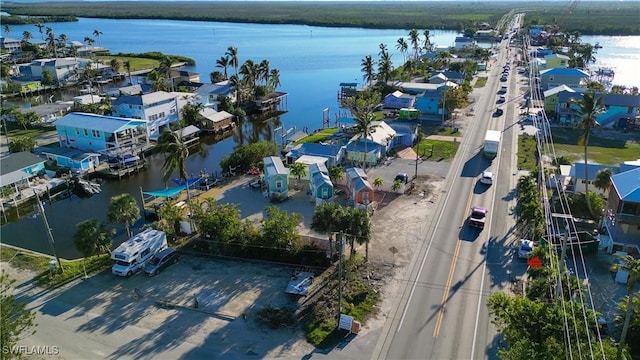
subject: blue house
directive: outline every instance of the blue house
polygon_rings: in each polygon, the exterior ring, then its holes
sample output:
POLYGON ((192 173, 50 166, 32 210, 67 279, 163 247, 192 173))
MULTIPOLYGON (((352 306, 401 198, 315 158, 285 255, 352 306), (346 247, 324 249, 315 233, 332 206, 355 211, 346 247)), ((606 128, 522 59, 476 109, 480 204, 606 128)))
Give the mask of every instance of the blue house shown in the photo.
POLYGON ((130 153, 136 156, 142 150, 148 147, 148 138, 145 120, 130 119, 85 113, 71 112, 54 123, 59 139, 60 146, 90 152, 101 152, 130 153))
POLYGON ((269 198, 278 200, 287 198, 288 194, 288 187, 289 171, 284 165, 279 157, 275 157, 265 157, 263 160, 264 167, 263 169, 265 181, 267 185, 267 195, 269 198))
POLYGON ((604 226, 606 226, 610 249, 611 250, 613 244, 634 247, 640 252, 640 167, 611 176, 611 181, 612 185, 609 194, 607 204, 607 214, 604 220, 604 226))
POLYGON ((100 163, 100 154, 96 153, 86 152, 74 149, 61 147, 57 148, 51 148, 47 147, 42 151, 42 155, 46 156, 47 159, 55 161, 58 166, 66 167, 75 172, 84 173, 94 171, 100 163))
POLYGON ((305 143, 294 146, 286 155, 286 160, 288 164, 291 164, 303 155, 327 158, 326 167, 334 167, 340 165, 346 152, 346 146, 342 145, 334 144, 308 143, 305 143))
POLYGON ((593 191, 603 196, 607 194, 602 190, 598 189, 593 185, 599 172, 606 169, 610 169, 614 175, 618 172, 618 166, 603 165, 591 163, 587 163, 587 179, 585 179, 585 166, 584 162, 576 162, 571 165, 571 169, 569 175, 571 177, 570 186, 574 192, 584 192, 588 180, 589 186, 589 191, 593 191))
POLYGON ((540 86, 542 90, 547 90, 564 84, 574 89, 581 88, 586 88, 586 84, 590 77, 590 74, 582 70, 574 68, 552 68, 540 71, 540 86))
MULTIPOLYGON (((45 171, 44 164, 45 160, 29 152, 19 152, 15 153, 12 153, 7 156, 0 159, 0 188, 9 188, 14 192, 18 193, 22 189, 28 188, 30 179, 45 171)), ((5 192, 0 193, 0 194, 4 194, 5 192)))
POLYGON ((604 95, 602 102, 606 110, 595 119, 601 127, 608 128, 612 127, 625 128, 630 119, 637 119, 640 115, 640 95, 622 94, 613 94, 609 93, 604 95))
POLYGON ((384 97, 383 101, 383 105, 385 109, 392 109, 413 108, 415 101, 415 96, 409 94, 405 94, 400 91, 395 91, 389 94, 384 97))
POLYGON ((325 166, 321 164, 311 164, 309 168, 310 172, 310 190, 311 196, 314 200, 317 206, 318 205, 333 198, 334 192, 334 188, 332 183, 328 175, 328 172, 325 166))

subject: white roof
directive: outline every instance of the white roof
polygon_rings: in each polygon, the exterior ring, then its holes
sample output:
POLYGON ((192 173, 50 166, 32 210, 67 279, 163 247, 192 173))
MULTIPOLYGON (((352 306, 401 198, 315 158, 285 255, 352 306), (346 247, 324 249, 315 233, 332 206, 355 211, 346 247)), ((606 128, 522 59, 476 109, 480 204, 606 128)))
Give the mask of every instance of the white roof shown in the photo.
MULTIPOLYGON (((391 138, 396 135, 396 131, 392 128, 384 121, 378 121, 373 123, 372 121, 371 132, 368 138, 372 140, 374 143, 386 146, 391 138)), ((356 134, 350 141, 354 141, 360 138, 362 134, 356 134)))
POLYGON ((158 91, 150 93, 141 95, 142 103, 146 105, 148 104, 152 104, 176 98, 176 96, 170 93, 162 91, 158 91))
POLYGON ((193 125, 189 125, 185 127, 184 128, 173 131, 174 133, 178 134, 182 137, 186 137, 195 134, 196 134, 201 131, 200 130, 199 128, 193 125))
POLYGON ((569 87, 563 84, 556 87, 550 89, 546 91, 544 91, 544 97, 547 97, 558 93, 563 91, 567 91, 573 93, 577 92, 576 91, 569 87))
POLYGON ((99 103, 105 98, 97 95, 87 94, 86 95, 82 95, 76 96, 72 99, 75 101, 81 104, 92 104, 99 103))
POLYGON ((306 165, 317 164, 322 164, 324 165, 328 159, 328 158, 324 157, 307 155, 302 155, 294 162, 299 163, 301 163, 306 165))
POLYGON ((219 122, 229 118, 233 116, 229 113, 225 111, 216 111, 210 108, 204 108, 204 109, 200 111, 200 115, 213 122, 219 122))
POLYGON ((86 113, 73 112, 66 115, 53 123, 56 126, 67 126, 71 127, 101 131, 108 133, 116 132, 128 128, 133 128, 142 125, 146 125, 147 121, 139 119, 131 119, 116 117, 99 115, 86 113))
POLYGON ((430 90, 434 91, 439 89, 445 86, 450 88, 454 88, 458 86, 455 82, 447 81, 443 83, 428 83, 406 82, 399 82, 395 84, 396 86, 407 89, 426 90, 424 91, 430 90))
POLYGON ((112 253, 112 259, 125 261, 129 262, 134 255, 150 244, 165 236, 165 233, 161 231, 150 228, 132 237, 118 246, 112 253))

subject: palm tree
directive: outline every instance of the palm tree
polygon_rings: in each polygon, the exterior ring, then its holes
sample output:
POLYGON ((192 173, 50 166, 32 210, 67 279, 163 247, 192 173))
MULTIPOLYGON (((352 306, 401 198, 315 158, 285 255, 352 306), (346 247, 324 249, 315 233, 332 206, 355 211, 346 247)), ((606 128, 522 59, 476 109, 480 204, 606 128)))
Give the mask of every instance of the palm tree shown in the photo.
POLYGON ((304 164, 296 162, 297 163, 293 163, 290 167, 290 172, 292 176, 296 177, 297 181, 297 186, 299 187, 301 179, 302 176, 306 176, 306 168, 304 164))
POLYGON ((233 87, 235 89, 235 93, 236 103, 241 103, 240 94, 240 88, 242 84, 237 74, 234 74, 229 77, 229 85, 233 87))
POLYGON ((63 33, 58 36, 58 47, 62 49, 66 54, 66 50, 67 42, 68 38, 66 34, 63 33))
POLYGON ((376 92, 369 92, 356 98, 350 105, 350 110, 354 116, 356 132, 360 134, 360 139, 364 139, 365 151, 362 161, 364 170, 366 173, 366 162, 368 153, 367 149, 368 139, 371 133, 375 119, 375 115, 373 109, 380 103, 380 95, 376 92))
POLYGON ((333 202, 323 202, 315 208, 310 226, 312 230, 316 231, 321 234, 329 234, 328 238, 329 242, 329 253, 332 258, 333 256, 333 246, 332 242, 333 238, 333 234, 340 230, 340 222, 338 219, 344 218, 345 208, 333 202))
POLYGON ((424 41, 424 47, 423 47, 425 51, 429 52, 433 50, 433 45, 430 40, 430 32, 427 28, 427 30, 424 30, 423 34, 425 38, 424 41))
POLYGON ((404 38, 402 37, 400 37, 397 41, 396 46, 397 50, 399 50, 402 54, 404 63, 406 63, 406 53, 408 49, 408 45, 404 38))
POLYGON ((588 177, 588 165, 587 161, 588 157, 588 142, 591 129, 599 126, 596 117, 605 110, 602 104, 602 96, 596 97, 595 93, 591 91, 588 91, 583 94, 582 100, 571 99, 571 104, 576 105, 578 109, 574 109, 575 114, 581 119, 579 124, 576 126, 583 130, 578 140, 578 145, 584 145, 584 164, 585 194, 588 210, 593 216, 593 212, 588 191, 589 178, 588 177))
POLYGON ((29 42, 29 40, 33 38, 31 32, 27 31, 23 31, 23 41, 27 43, 29 42))
POLYGON ((5 31, 5 36, 8 37, 9 37, 10 34, 12 29, 11 29, 10 25, 6 24, 4 24, 3 27, 4 33, 5 31))
POLYGON ((385 82, 385 85, 392 77, 393 68, 392 66, 391 55, 387 51, 383 51, 380 55, 381 55, 380 61, 378 63, 378 75, 379 79, 385 82))
POLYGON ((376 177, 373 182, 373 185, 376 189, 377 190, 383 185, 384 181, 382 177, 376 177))
POLYGON ((335 183, 341 181, 344 177, 344 172, 343 168, 339 166, 335 166, 328 169, 329 173, 329 177, 333 183, 335 183))
POLYGON ((600 171, 596 174, 596 178, 594 182, 594 186, 599 189, 605 192, 608 192, 611 186, 611 177, 613 173, 611 169, 606 168, 600 171))
POLYGON ((272 69, 270 72, 269 80, 270 84, 269 84, 273 89, 274 91, 281 85, 280 80, 280 73, 278 69, 272 69))
POLYGON ((123 194, 117 195, 111 198, 107 216, 109 221, 113 223, 119 223, 124 224, 128 238, 131 237, 130 225, 140 218, 140 210, 134 197, 129 194, 125 193, 123 194))
POLYGON ((43 30, 45 26, 41 23, 38 23, 34 25, 38 28, 38 32, 40 33, 41 37, 42 41, 43 39, 44 41, 43 30))
POLYGON ((236 76, 238 73, 238 69, 239 63, 238 56, 238 52, 237 48, 233 46, 229 46, 226 52, 225 51, 225 55, 229 57, 229 65, 233 67, 234 67, 236 76))
POLYGON ((103 33, 97 29, 93 31, 93 34, 96 39, 98 39, 99 46, 101 46, 100 39, 100 37, 103 33))
POLYGON ((418 60, 418 51, 420 46, 419 45, 420 40, 418 32, 416 29, 411 29, 409 33, 409 37, 411 45, 414 50, 414 60, 418 60))
POLYGON ((223 68, 223 71, 225 79, 228 79, 227 70, 227 69, 230 64, 230 58, 227 56, 223 56, 216 60, 216 67, 221 68, 223 68))
POLYGON ((264 59, 256 66, 256 76, 257 80, 262 81, 263 81, 266 85, 269 79, 270 70, 269 65, 270 67, 268 60, 264 59))
POLYGON ((636 259, 630 255, 617 257, 621 260, 620 264, 616 265, 617 269, 625 271, 629 274, 627 282, 627 301, 625 318, 620 340, 618 343, 617 360, 622 360, 622 352, 627 334, 632 312, 633 314, 633 300, 636 282, 640 276, 640 259, 636 259))
POLYGON ((374 69, 375 62, 372 57, 371 55, 367 55, 361 62, 361 70, 364 74, 363 79, 368 82, 370 87, 371 87, 372 83, 375 78, 375 74, 374 69))
POLYGON ((131 64, 130 60, 126 60, 124 63, 124 66, 127 71, 129 78, 129 84, 132 85, 133 85, 132 81, 131 70, 131 64))

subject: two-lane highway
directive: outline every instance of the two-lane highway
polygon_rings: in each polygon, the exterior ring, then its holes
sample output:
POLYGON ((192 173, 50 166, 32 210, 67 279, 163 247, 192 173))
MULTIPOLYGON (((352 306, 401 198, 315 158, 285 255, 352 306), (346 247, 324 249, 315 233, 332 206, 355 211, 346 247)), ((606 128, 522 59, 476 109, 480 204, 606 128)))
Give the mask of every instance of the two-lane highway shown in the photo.
MULTIPOLYGON (((496 63, 490 73, 489 80, 475 104, 475 117, 468 128, 448 174, 449 185, 435 221, 425 225, 423 246, 418 254, 420 260, 409 276, 410 281, 403 294, 397 310, 384 330, 374 353, 374 358, 383 359, 476 359, 494 356, 499 339, 490 322, 485 302, 492 289, 503 285, 508 278, 505 267, 496 266, 490 275, 487 260, 497 264, 502 262, 493 258, 508 253, 505 249, 506 219, 509 215, 508 207, 502 199, 506 197, 513 185, 512 178, 514 149, 513 124, 519 113, 514 101, 503 104, 505 111, 502 116, 494 116, 498 88, 506 83, 499 81, 503 63, 510 62, 513 55, 508 48, 508 41, 503 41, 496 63), (482 158, 482 150, 485 133, 487 129, 504 131, 498 157, 492 161, 482 158), (482 231, 468 227, 467 221, 472 205, 482 206, 489 209, 486 226, 482 231), (486 169, 496 174, 493 186, 478 184, 478 177, 486 169)), ((508 99, 517 97, 515 68, 509 75, 508 99)))

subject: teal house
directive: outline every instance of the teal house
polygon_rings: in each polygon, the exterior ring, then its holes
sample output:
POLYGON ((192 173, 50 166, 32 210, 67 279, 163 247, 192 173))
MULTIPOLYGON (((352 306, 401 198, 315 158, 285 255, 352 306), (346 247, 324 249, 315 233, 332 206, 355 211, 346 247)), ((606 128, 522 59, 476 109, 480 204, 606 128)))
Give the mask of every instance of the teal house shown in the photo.
POLYGON ((334 194, 334 187, 329 177, 327 168, 322 164, 314 163, 309 166, 310 185, 309 183, 311 196, 317 205, 332 199, 334 194))
POLYGON ((276 200, 281 200, 288 197, 288 188, 289 172, 279 157, 272 156, 263 158, 263 168, 264 178, 267 185, 267 193, 264 195, 271 199, 276 200))

